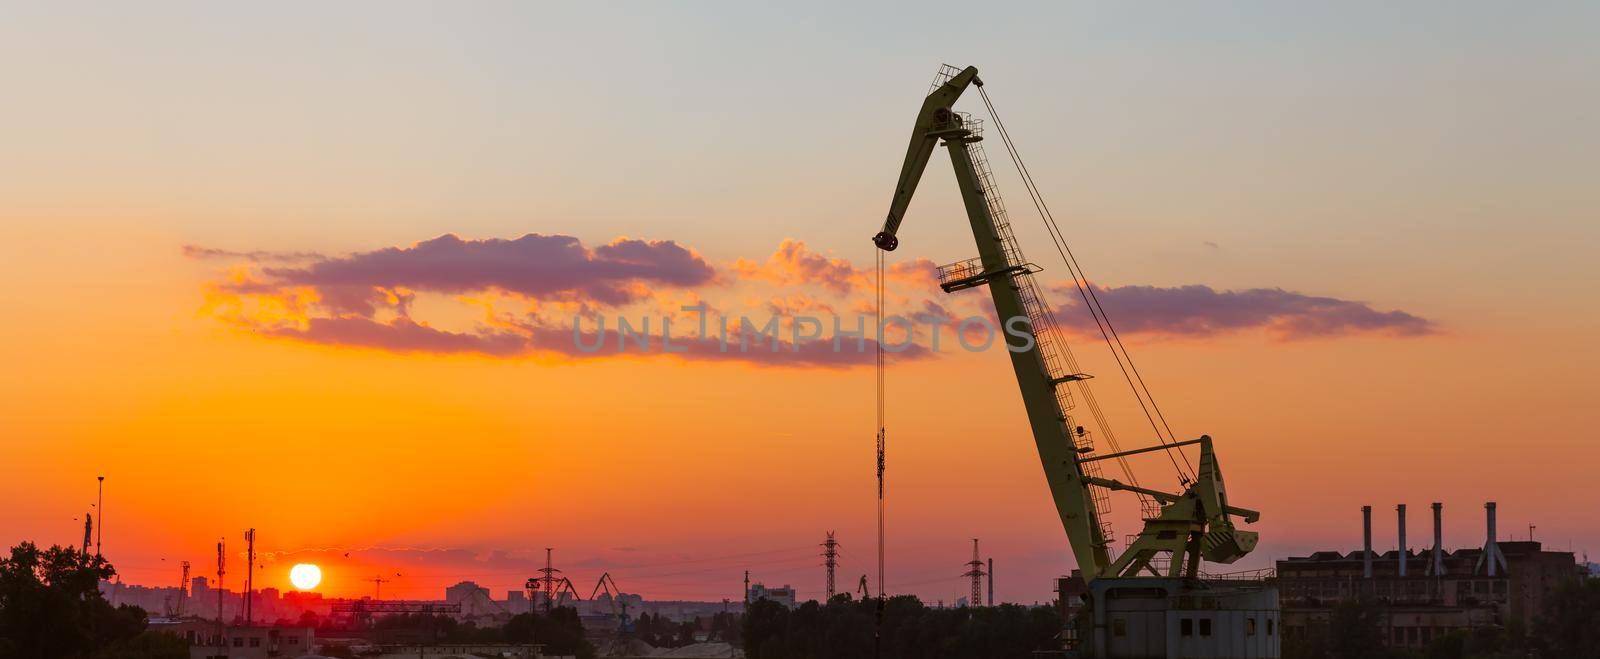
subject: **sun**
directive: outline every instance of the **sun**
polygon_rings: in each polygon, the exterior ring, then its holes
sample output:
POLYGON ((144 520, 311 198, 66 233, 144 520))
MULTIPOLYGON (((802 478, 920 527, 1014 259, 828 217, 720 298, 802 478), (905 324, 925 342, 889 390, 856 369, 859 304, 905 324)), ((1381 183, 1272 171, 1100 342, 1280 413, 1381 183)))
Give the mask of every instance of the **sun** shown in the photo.
POLYGON ((322 579, 322 574, 318 565, 301 563, 293 566, 290 571, 289 578, 293 585, 298 589, 304 591, 313 589, 319 585, 322 579))

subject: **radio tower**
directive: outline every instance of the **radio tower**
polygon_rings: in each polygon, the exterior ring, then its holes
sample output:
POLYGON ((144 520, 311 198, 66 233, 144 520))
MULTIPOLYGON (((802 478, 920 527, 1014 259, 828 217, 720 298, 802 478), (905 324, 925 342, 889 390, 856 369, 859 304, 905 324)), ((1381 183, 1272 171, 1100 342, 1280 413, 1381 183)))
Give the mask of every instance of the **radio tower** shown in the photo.
POLYGON ((838 549, 839 545, 835 538, 835 531, 828 531, 826 541, 821 545, 824 549, 821 555, 825 558, 824 565, 826 569, 826 601, 832 599, 835 594, 835 569, 838 564, 837 559, 839 554, 838 549))
POLYGON ((983 578, 987 573, 984 569, 984 563, 979 556, 978 539, 973 538, 973 556, 971 561, 967 563, 969 570, 961 576, 969 577, 971 581, 971 588, 969 606, 981 606, 983 601, 983 578))
POLYGON ((253 618, 253 570, 255 562, 254 542, 256 535, 255 529, 251 528, 246 531, 244 535, 247 545, 246 557, 248 561, 247 565, 246 588, 244 604, 245 627, 251 626, 253 618))
POLYGON ((217 556, 217 614, 218 634, 219 638, 223 636, 222 631, 222 626, 224 621, 223 612, 224 595, 225 555, 225 538, 216 544, 217 556))

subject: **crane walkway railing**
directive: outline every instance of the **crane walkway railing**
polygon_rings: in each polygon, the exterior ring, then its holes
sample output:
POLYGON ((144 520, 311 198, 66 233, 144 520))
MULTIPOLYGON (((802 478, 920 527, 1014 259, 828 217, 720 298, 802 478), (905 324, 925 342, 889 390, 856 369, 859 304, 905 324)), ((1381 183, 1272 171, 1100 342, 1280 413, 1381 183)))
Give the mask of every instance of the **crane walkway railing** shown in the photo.
MULTIPOLYGON (((1069 383, 1087 377, 1066 367, 1072 362, 1053 315, 1032 275, 1037 268, 1028 263, 1022 253, 1012 230, 1004 203, 998 191, 992 169, 979 141, 966 141, 964 145, 984 198, 1008 268, 1019 268, 1011 278, 1017 288, 1036 346, 1036 352, 1051 383, 1060 419, 1076 453, 1085 457, 1094 454, 1093 435, 1075 423, 1070 413, 1075 406, 1069 383)), ((1109 517, 1111 511, 1109 494, 1104 488, 1090 487, 1089 492, 1100 523, 1102 535, 1108 545, 1116 540, 1109 517)), ((1102 478, 1102 468, 1098 462, 1086 462, 1079 465, 1085 476, 1102 478)), ((978 123, 969 120, 970 128, 976 128, 978 123)))

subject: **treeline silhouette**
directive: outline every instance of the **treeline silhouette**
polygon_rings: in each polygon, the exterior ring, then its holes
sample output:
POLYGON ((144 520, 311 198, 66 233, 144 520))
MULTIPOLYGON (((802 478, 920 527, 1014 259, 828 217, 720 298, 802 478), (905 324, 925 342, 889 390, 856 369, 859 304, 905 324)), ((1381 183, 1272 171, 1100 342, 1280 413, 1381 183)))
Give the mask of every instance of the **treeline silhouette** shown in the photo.
POLYGON ((376 619, 372 626, 377 630, 407 630, 420 631, 427 642, 500 644, 498 643, 522 644, 535 642, 543 646, 545 654, 574 655, 581 659, 595 656, 596 649, 584 638, 584 630, 575 609, 568 607, 558 607, 545 614, 525 613, 514 615, 505 624, 480 626, 470 621, 463 622, 446 615, 410 614, 387 615, 376 619))
POLYGON ((0 561, 0 659, 188 659, 188 644, 175 636, 147 630, 147 615, 141 608, 125 605, 114 607, 100 594, 98 582, 113 578, 117 571, 105 560, 70 547, 53 546, 42 550, 30 542, 22 542, 0 561))
POLYGON ((749 605, 742 629, 746 659, 855 659, 874 656, 874 645, 880 643, 879 655, 885 659, 1027 659, 1035 651, 1059 649, 1063 622, 1054 609, 1006 604, 990 607, 931 608, 913 596, 893 596, 884 601, 881 639, 875 640, 879 602, 875 599, 854 600, 849 594, 839 594, 825 604, 809 601, 792 610, 764 598, 749 605))

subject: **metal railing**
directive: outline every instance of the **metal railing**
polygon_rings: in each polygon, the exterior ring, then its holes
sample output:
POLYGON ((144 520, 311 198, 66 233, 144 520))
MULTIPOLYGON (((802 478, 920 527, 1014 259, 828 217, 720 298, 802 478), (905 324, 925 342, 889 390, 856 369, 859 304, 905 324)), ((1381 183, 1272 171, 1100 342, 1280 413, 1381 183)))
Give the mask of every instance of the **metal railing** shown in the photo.
POLYGON ((928 93, 930 94, 951 79, 960 74, 964 68, 942 63, 932 83, 929 88, 928 93))
POLYGON ((984 273, 984 267, 979 256, 938 267, 940 285, 977 276, 984 273))
POLYGON ((931 126, 932 132, 938 133, 964 130, 973 136, 981 136, 983 131, 983 120, 971 117, 970 113, 962 112, 951 112, 946 120, 941 121, 936 117, 931 126))
POLYGON ((1262 568, 1251 570, 1245 570, 1221 573, 1210 573, 1203 570, 1200 571, 1200 578, 1205 580, 1228 581, 1259 581, 1276 578, 1276 568, 1262 568))
MULTIPOLYGON (((1095 448, 1092 435, 1074 421, 1069 413, 1075 405, 1067 378, 1078 375, 1068 366, 1074 363, 1052 313, 1032 275, 1033 268, 1014 274, 1012 281, 1016 286, 1035 341, 1036 352, 1046 375, 1054 381, 1053 390, 1056 404, 1066 433, 1076 454, 1083 457, 1091 456, 1095 448)), ((1009 216, 998 190, 992 169, 980 142, 968 141, 961 146, 966 149, 1008 267, 1027 264, 1009 223, 1009 216)), ((1116 539, 1109 517, 1111 510, 1109 492, 1102 487, 1089 487, 1088 491, 1100 523, 1102 535, 1109 547, 1116 539)), ((1104 478, 1100 462, 1082 462, 1080 468, 1086 477, 1104 478)))

